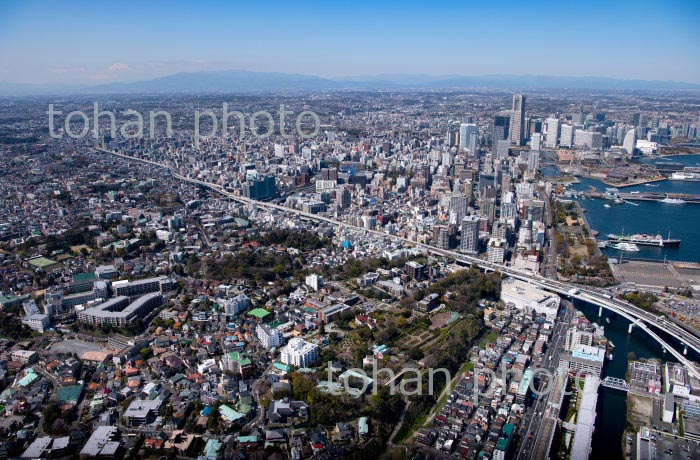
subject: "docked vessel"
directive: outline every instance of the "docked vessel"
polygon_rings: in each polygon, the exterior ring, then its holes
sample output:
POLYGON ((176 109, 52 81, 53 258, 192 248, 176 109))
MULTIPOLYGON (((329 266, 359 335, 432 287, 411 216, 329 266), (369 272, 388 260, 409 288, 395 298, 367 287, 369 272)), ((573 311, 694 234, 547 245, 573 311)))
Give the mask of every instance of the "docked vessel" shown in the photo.
POLYGON ((624 233, 620 235, 614 234, 608 234, 607 237, 611 243, 631 243, 637 245, 668 247, 671 246, 679 246, 682 241, 679 239, 670 239, 670 232, 668 238, 664 238, 659 234, 655 235, 646 234, 624 235, 624 233))
POLYGON ((660 201, 663 203, 674 204, 683 204, 686 202, 682 199, 674 198, 667 197, 660 201))
POLYGON ((611 245, 612 248, 622 251, 634 252, 638 252, 639 250, 638 246, 633 243, 622 242, 611 245))
POLYGON ((695 182, 700 181, 700 168, 694 167, 687 167, 681 172, 673 172, 669 178, 670 180, 677 181, 686 181, 695 182))

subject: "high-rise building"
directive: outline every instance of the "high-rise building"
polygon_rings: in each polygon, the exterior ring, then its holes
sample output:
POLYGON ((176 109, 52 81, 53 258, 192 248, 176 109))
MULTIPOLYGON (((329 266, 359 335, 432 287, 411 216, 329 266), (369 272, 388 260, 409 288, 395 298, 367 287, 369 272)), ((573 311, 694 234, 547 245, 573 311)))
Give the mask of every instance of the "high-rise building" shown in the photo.
POLYGON ((282 350, 280 354, 280 361, 285 364, 298 367, 307 367, 313 364, 319 355, 319 347, 314 344, 294 336, 282 350))
POLYGON ((560 146, 565 147, 572 147, 573 143, 574 131, 574 126, 567 124, 562 124, 560 130, 561 128, 560 142, 560 146))
POLYGON ((510 145, 510 141, 506 139, 507 140, 501 140, 497 141, 496 146, 496 157, 499 158, 507 158, 509 154, 510 145))
POLYGON ((455 223, 459 224, 464 217, 467 213, 469 201, 467 196, 452 196, 450 199, 449 209, 451 214, 454 214, 455 218, 455 223))
POLYGON ((346 187, 340 187, 336 192, 336 202, 341 208, 346 209, 350 207, 352 202, 352 198, 350 190, 346 187))
POLYGON ((310 287, 315 291, 317 291, 323 287, 324 283, 324 279, 323 277, 316 274, 309 274, 311 275, 307 275, 305 280, 305 284, 310 287))
POLYGON ((479 135, 478 131, 476 132, 472 132, 470 135, 467 148, 472 155, 476 155, 478 150, 479 144, 479 135))
POLYGON ((541 134, 539 133, 535 133, 531 135, 531 141, 530 146, 532 151, 537 152, 539 152, 541 147, 541 134))
POLYGON ((446 250, 450 249, 451 245, 451 237, 450 228, 445 225, 438 225, 434 227, 434 239, 436 247, 446 250))
POLYGON ((523 145, 525 136, 525 110, 526 96, 522 94, 517 94, 513 96, 513 103, 511 119, 510 142, 518 146, 523 145))
POLYGON ((510 117, 506 115, 495 115, 493 125, 492 140, 492 144, 495 145, 500 140, 505 140, 509 139, 509 135, 510 117))
POLYGON ((459 145, 461 149, 468 149, 469 147, 470 137, 472 133, 476 133, 478 136, 478 129, 476 125, 472 123, 462 123, 460 126, 460 134, 459 145))
POLYGON ((582 147, 587 147, 594 150, 598 150, 602 148, 602 134, 598 132, 584 131, 586 130, 578 129, 574 133, 574 145, 582 147))
POLYGON ((529 121, 528 126, 527 135, 526 137, 530 138, 533 134, 540 133, 541 135, 542 131, 542 120, 538 118, 531 118, 529 121))
POLYGON ((487 252, 488 262, 502 264, 504 260, 505 255, 506 241, 501 239, 496 238, 492 238, 489 240, 487 252))
POLYGON ((458 131, 452 128, 448 128, 446 135, 446 137, 445 142, 448 147, 453 147, 457 145, 458 133, 458 131))
POLYGON ((479 234, 479 217, 474 215, 466 216, 462 219, 462 231, 461 250, 465 252, 472 253, 478 252, 479 234))
POLYGON ((559 134, 560 124, 559 119, 555 118, 547 118, 547 127, 546 146, 551 148, 556 147, 559 138, 559 134))
POLYGON ((528 161, 528 170, 531 174, 537 171, 539 167, 539 150, 540 149, 536 150, 533 149, 533 150, 529 152, 528 161))
POLYGON ((421 280, 425 278, 427 270, 425 266, 417 262, 413 261, 408 261, 405 265, 405 270, 410 279, 417 280, 421 280))
POLYGON ((257 337, 260 341, 264 348, 269 349, 282 345, 284 340, 282 335, 280 331, 276 328, 272 328, 266 324, 258 324, 256 328, 256 333, 257 337))
POLYGON ((631 129, 627 131, 627 132, 624 138, 623 144, 623 148, 627 151, 628 154, 633 155, 636 144, 636 129, 631 129))
POLYGON ((262 200, 274 198, 276 194, 276 180, 274 176, 265 176, 264 178, 243 184, 242 189, 242 194, 247 198, 258 200, 262 200))
POLYGON ((567 351, 572 351, 580 345, 592 346, 594 336, 593 332, 587 331, 583 331, 575 327, 570 327, 566 333, 564 349, 567 351))

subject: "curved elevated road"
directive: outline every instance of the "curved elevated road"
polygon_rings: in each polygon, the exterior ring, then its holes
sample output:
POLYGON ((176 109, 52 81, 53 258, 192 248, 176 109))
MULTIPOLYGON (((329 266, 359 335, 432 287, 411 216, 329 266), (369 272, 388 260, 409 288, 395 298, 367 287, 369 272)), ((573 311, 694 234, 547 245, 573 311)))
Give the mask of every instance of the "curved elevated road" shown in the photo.
POLYGON ((614 298, 613 294, 604 289, 592 288, 583 288, 577 285, 552 280, 531 272, 504 266, 452 251, 440 249, 434 246, 413 241, 409 239, 375 230, 370 230, 331 218, 309 213, 279 205, 256 200, 237 195, 217 184, 204 181, 179 174, 173 167, 147 159, 135 157, 96 147, 98 151, 131 161, 136 161, 167 170, 177 179, 210 189, 243 204, 252 205, 294 214, 310 220, 323 222, 366 234, 373 234, 380 237, 422 248, 431 253, 448 257, 465 264, 475 264, 485 270, 498 272, 553 292, 588 302, 607 309, 621 315, 648 334, 687 368, 690 374, 700 380, 700 370, 672 346, 665 341, 648 326, 653 326, 678 339, 686 346, 700 354, 700 338, 690 333, 681 327, 658 316, 637 307, 628 302, 614 298))

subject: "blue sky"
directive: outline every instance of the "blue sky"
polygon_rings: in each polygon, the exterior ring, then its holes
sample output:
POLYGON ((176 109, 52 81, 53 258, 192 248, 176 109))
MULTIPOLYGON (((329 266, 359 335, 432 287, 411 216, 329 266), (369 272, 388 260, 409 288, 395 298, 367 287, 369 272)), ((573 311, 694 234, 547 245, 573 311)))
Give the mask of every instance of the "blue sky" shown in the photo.
POLYGON ((196 2, 63 2, 30 0, 19 2, 0 2, 0 81, 30 83, 95 83, 147 79, 182 71, 237 69, 311 74, 329 77, 396 73, 443 75, 530 74, 596 76, 637 79, 663 79, 700 83, 700 1, 537 1, 384 2, 359 0, 327 6, 320 2, 217 2, 204 0, 196 2))

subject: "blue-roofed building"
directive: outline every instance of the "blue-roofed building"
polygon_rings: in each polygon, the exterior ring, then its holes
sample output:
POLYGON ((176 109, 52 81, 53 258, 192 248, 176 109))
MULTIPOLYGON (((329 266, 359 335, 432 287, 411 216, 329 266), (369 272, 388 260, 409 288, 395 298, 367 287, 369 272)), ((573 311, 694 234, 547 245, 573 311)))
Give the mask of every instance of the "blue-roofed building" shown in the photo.
POLYGON ((519 385, 516 396, 516 402, 522 404, 526 399, 529 392, 532 381, 533 375, 533 369, 528 368, 524 373, 519 385))
POLYGON ((39 377, 32 368, 30 368, 26 370, 24 377, 17 382, 17 384, 21 387, 27 387, 37 380, 39 377))
POLYGON ((66 387, 61 387, 56 390, 57 394, 58 400, 63 403, 71 403, 77 405, 83 390, 83 386, 79 384, 79 385, 68 386, 66 387))
POLYGON ((361 417, 358 421, 358 433, 360 436, 364 436, 368 434, 369 432, 368 420, 367 417, 361 417))
POLYGON ((226 423, 231 424, 245 417, 245 415, 235 410, 227 405, 221 405, 219 408, 219 412, 223 418, 226 423))
POLYGON ((203 455, 200 458, 203 460, 217 460, 218 457, 222 448, 222 442, 216 439, 209 439, 206 444, 203 451, 203 455))
POLYGON ((601 376, 605 355, 605 348, 585 345, 578 345, 570 354, 562 355, 561 361, 568 368, 570 373, 581 373, 592 374, 597 376, 601 376))

